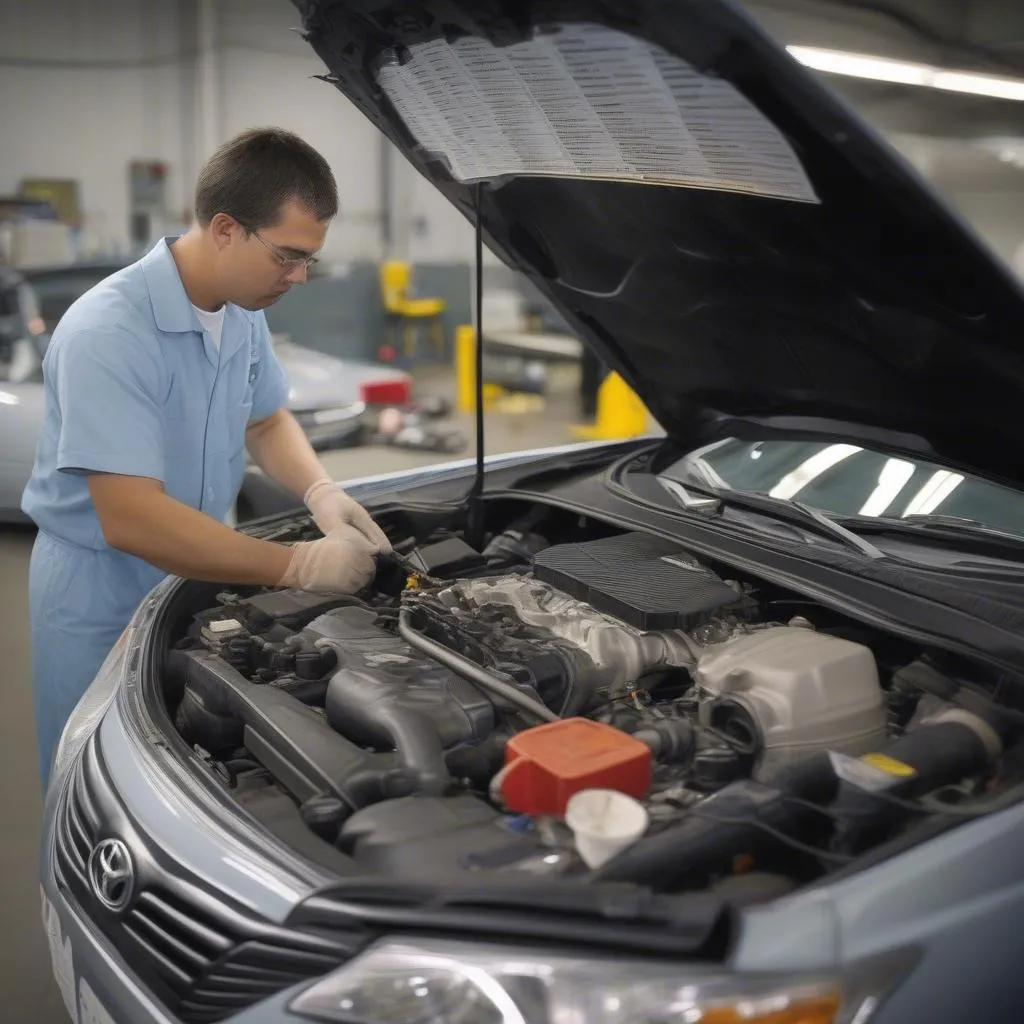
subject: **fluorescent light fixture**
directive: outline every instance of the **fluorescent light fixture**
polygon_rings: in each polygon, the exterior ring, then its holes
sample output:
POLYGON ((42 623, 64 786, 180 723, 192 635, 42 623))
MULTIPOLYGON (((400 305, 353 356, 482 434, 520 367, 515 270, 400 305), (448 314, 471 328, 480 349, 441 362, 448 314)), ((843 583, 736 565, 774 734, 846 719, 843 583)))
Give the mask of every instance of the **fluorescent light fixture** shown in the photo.
POLYGON ((1017 101, 1024 101, 1024 81, 998 76, 975 74, 963 72, 936 70, 931 83, 932 87, 943 90, 1017 101))
POLYGON ((797 45, 786 47, 791 56, 806 66, 822 72, 877 81, 925 87, 948 91, 1014 101, 1024 101, 1024 80, 994 75, 948 70, 928 65, 842 51, 797 45))
POLYGON ((812 47, 790 46, 787 51, 801 63, 813 69, 829 73, 878 81, 923 86, 929 84, 931 70, 926 66, 890 59, 812 47))

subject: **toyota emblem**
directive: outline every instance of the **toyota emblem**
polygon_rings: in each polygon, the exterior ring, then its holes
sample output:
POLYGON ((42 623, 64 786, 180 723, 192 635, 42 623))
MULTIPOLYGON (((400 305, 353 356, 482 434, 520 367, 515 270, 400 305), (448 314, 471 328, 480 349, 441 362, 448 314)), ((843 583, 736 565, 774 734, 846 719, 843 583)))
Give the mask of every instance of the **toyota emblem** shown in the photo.
POLYGON ((125 908, 131 897, 134 885, 134 869, 130 852, 125 843, 118 839, 109 838, 101 841, 94 848, 88 861, 88 876, 93 891, 98 900, 110 911, 119 911, 125 908))

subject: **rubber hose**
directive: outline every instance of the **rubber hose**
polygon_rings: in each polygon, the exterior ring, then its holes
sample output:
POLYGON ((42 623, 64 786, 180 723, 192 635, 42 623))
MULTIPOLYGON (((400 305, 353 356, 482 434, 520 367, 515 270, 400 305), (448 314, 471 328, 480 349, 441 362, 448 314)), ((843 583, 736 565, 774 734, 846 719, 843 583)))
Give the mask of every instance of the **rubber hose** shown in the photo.
MULTIPOLYGON (((971 726, 969 712, 958 712, 964 720, 938 716, 880 750, 892 767, 906 766, 907 775, 892 774, 890 786, 877 794, 845 781, 831 810, 837 819, 833 842, 833 849, 855 855, 883 840, 890 829, 908 815, 907 810, 885 799, 887 795, 906 800, 986 770, 998 755, 998 751, 988 746, 985 741, 987 725, 980 721, 971 726)), ((993 731, 991 740, 998 745, 999 739, 993 731)))
POLYGON ((760 825, 766 825, 787 835, 795 836, 817 815, 806 803, 825 804, 834 797, 839 784, 827 754, 819 754, 791 766, 781 773, 776 786, 771 787, 745 780, 734 782, 697 805, 693 815, 662 831, 645 836, 593 872, 592 879, 604 882, 630 882, 658 888, 669 888, 688 878, 701 878, 708 873, 715 874, 737 854, 755 852, 766 846, 777 847, 779 840, 767 838, 760 825))
POLYGON ((642 742, 650 748, 655 759, 668 763, 684 763, 692 757, 695 745, 693 727, 689 722, 681 720, 649 722, 633 732, 633 738, 642 742))
POLYGON ((491 671, 480 666, 415 630, 410 621, 410 609, 404 608, 399 612, 398 634, 410 645, 438 661, 463 678, 494 694, 502 697, 526 713, 544 722, 561 721, 560 716, 522 692, 511 682, 491 671))

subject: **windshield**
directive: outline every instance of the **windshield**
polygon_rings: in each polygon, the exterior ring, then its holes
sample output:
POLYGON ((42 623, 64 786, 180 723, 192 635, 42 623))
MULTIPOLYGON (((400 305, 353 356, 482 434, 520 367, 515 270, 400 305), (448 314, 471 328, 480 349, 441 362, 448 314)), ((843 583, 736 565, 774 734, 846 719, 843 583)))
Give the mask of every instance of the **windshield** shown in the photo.
POLYGON ((894 520, 921 517, 966 519, 989 528, 1024 535, 1024 493, 926 462, 854 445, 814 441, 777 439, 758 441, 727 439, 685 455, 662 474, 666 478, 685 484, 758 494, 794 501, 836 516, 894 520))

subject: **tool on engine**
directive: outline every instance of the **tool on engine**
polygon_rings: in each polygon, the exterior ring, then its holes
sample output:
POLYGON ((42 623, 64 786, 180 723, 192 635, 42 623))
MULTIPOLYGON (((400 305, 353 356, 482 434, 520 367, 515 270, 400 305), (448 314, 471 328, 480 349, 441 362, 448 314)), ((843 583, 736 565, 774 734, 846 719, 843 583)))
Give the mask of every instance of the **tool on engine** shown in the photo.
POLYGON ((378 556, 378 570, 390 564, 396 566, 406 574, 406 589, 417 589, 424 584, 430 587, 439 587, 445 585, 445 581, 431 575, 415 565, 410 559, 396 551, 392 551, 387 554, 378 556))

